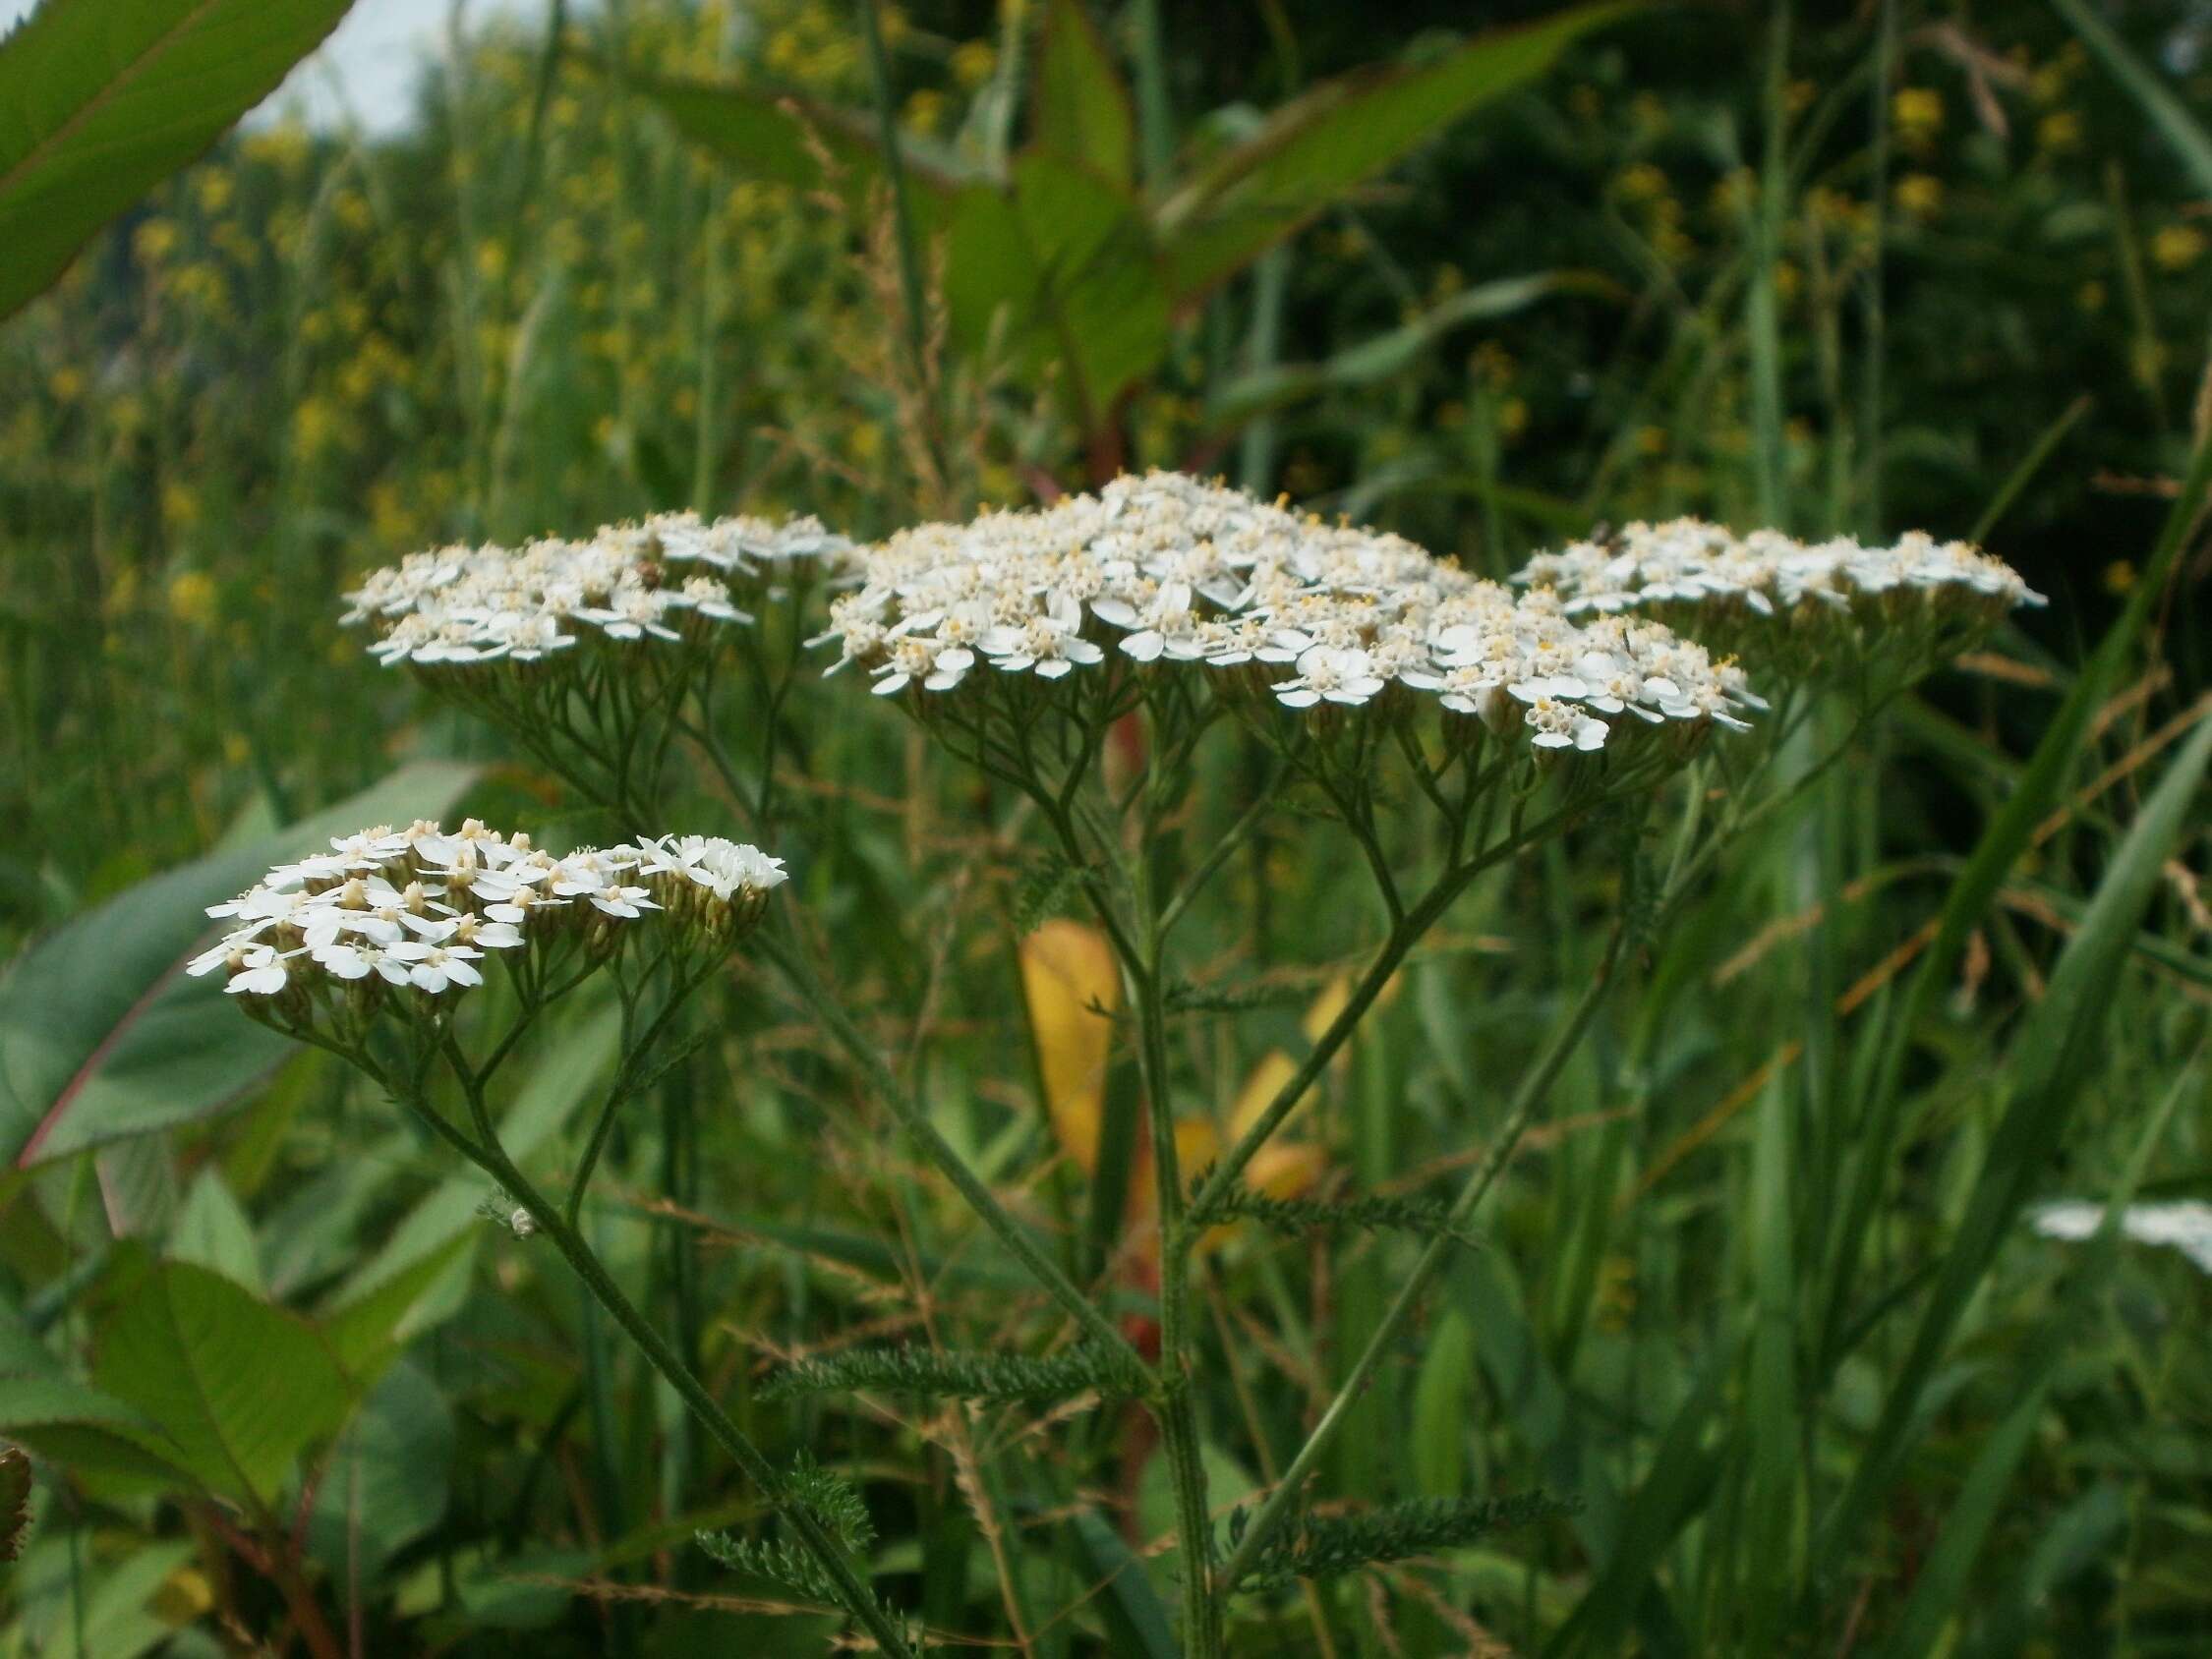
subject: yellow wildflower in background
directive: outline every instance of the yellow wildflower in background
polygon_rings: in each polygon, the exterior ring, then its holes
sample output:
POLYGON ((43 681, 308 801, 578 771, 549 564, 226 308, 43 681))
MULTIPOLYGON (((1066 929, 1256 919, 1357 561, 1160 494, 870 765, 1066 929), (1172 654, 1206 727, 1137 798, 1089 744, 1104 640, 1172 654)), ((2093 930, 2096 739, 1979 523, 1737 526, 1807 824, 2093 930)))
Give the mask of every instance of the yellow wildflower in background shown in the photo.
POLYGON ((971 40, 957 46, 951 56, 950 68, 955 81, 964 89, 971 91, 979 87, 993 76, 997 66, 997 50, 989 41, 971 40))
POLYGON ((1944 189, 1941 179, 1926 173, 1915 172, 1902 175, 1893 186, 1892 199, 1899 211, 1914 219, 1925 220, 1933 217, 1942 208, 1944 189))
POLYGON ((1931 146, 1944 122, 1945 108, 1942 95, 1931 87, 1900 87, 1892 99, 1892 118, 1900 141, 1906 148, 1920 153, 1931 146))
POLYGON ((1667 194, 1668 182, 1664 172, 1651 162, 1638 162, 1625 169, 1615 181, 1616 194, 1626 202, 1644 202, 1662 198, 1667 194))
POLYGON ((215 616, 217 592, 213 579, 204 571, 188 570, 174 576, 167 586, 167 601, 170 613, 179 622, 196 629, 205 627, 215 616))
POLYGON ((2172 271, 2183 270, 2194 264, 2204 254, 2207 244, 2204 233, 2189 225, 2170 225, 2159 230, 2152 238, 2150 249, 2152 259, 2161 269, 2172 271))
POLYGON ((2066 151, 2078 146, 2083 135, 2083 126, 2080 116, 2072 110, 2061 110, 2044 117, 2038 124, 2037 137, 2039 147, 2050 152, 2066 151))
POLYGON ((173 254, 179 244, 179 231, 172 221, 159 217, 146 220, 134 233, 132 245, 135 256, 141 262, 150 266, 159 266, 173 254))

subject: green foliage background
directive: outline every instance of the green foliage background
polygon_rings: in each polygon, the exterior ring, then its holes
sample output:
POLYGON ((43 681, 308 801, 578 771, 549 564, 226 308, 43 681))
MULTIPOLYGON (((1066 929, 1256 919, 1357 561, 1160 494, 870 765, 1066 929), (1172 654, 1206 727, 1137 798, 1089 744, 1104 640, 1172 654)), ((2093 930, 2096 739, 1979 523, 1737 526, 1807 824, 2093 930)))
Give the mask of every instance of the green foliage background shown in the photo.
MULTIPOLYGON (((884 16, 925 307, 911 333, 855 14, 826 0, 694 7, 630 0, 582 12, 561 42, 493 29, 429 86, 419 132, 380 143, 269 126, 231 136, 130 210, 0 335, 0 940, 16 960, 0 991, 0 1426, 42 1458, 28 1556, 3 1581, 6 1654, 196 1655, 305 1641, 303 1603, 358 1653, 815 1652, 830 1629, 690 1546, 756 1514, 553 1264, 474 1214, 486 1194, 320 1056, 287 1056, 160 981, 205 903, 318 826, 468 808, 559 832, 582 809, 341 637, 333 598, 354 574, 431 543, 570 530, 664 507, 813 513, 857 535, 1080 484, 1119 465, 1186 466, 1390 526, 1492 575, 1592 525, 1687 512, 1812 533, 1978 535, 2053 596, 2051 610, 1911 699, 1845 772, 1702 894, 1617 1001, 1322 1484, 1366 1503, 1548 1490, 1580 1503, 1490 1540, 1252 1597, 1239 1653, 2196 1653, 2212 1631, 2212 1283, 2177 1251, 2036 1238, 2019 1206, 2045 1196, 2207 1197, 2203 551, 2187 480, 2212 421, 2211 22, 2192 4, 1659 10, 1562 27, 1559 60, 1324 190, 1402 88, 1451 70, 1464 7, 1120 6, 919 5, 884 16), (1236 147, 1315 86, 1387 63, 1378 99, 1270 174, 1236 147), (2009 806, 2027 848, 1969 911, 1977 845, 2009 806), (2070 706, 2094 648, 2130 599, 2144 628, 2070 706), (1963 930, 1938 983, 1910 977, 1949 903, 1963 930), (2166 535, 2172 588, 2138 585, 2166 535)), ((1168 1652, 1161 1471, 1112 1401, 1038 1434, 1031 1401, 961 1411, 899 1392, 755 1401, 775 1358, 889 1340, 967 1350, 1048 1328, 1017 1276, 766 987, 697 1071, 697 1145, 648 1114, 623 1126, 597 1238, 768 1446, 836 1464, 866 1500, 879 1583, 936 1630, 1026 1641, 1037 1655, 1168 1652)), ((1038 1096, 1012 955, 1015 910, 1043 885, 978 790, 837 681, 806 696, 792 887, 950 1138, 1109 1284, 1038 1096)), ((1620 874, 1593 844, 1478 887, 1329 1080, 1312 1120, 1327 1194, 1426 1198, 1479 1148, 1552 1009, 1599 954, 1590 917, 1620 874)), ((1289 1239, 1244 1220, 1208 1261, 1217 1496, 1234 1501, 1280 1466, 1420 1243, 1392 1230, 1289 1239)), ((1319 832, 1271 835, 1204 925, 1221 1001, 1181 1059, 1228 1100, 1373 924, 1319 832)), ((507 1113, 509 1142, 558 1166, 614 1038, 604 1008, 550 1036, 507 1113)), ((1250 786, 1222 755, 1200 793, 1250 786)))

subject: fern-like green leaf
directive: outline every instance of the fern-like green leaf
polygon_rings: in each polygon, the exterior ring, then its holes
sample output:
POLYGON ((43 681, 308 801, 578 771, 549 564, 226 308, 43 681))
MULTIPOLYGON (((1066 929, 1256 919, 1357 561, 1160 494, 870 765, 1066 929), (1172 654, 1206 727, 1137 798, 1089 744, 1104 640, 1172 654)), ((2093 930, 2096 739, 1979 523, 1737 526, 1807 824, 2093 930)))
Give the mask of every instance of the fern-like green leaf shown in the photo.
POLYGON ((768 1399, 813 1394, 870 1391, 998 1402, 1065 1401, 1089 1391, 1130 1398, 1142 1394, 1145 1380, 1124 1357, 1088 1344, 1073 1345, 1047 1356, 913 1348, 861 1348, 796 1362, 770 1378, 761 1392, 768 1399))
MULTIPOLYGON (((1278 1588, 1298 1579, 1315 1579, 1464 1546, 1494 1532, 1575 1513, 1578 1502, 1536 1491, 1503 1498, 1430 1499, 1397 1503, 1347 1516, 1319 1516, 1304 1512, 1279 1530, 1260 1550, 1237 1588, 1249 1590, 1278 1588)), ((1229 1525, 1232 1546, 1241 1535, 1246 1518, 1241 1510, 1232 1514, 1229 1525)))
MULTIPOLYGON (((1314 1231, 1399 1230, 1426 1235, 1442 1235, 1473 1249, 1481 1242, 1474 1233, 1452 1224, 1448 1206, 1438 1201, 1387 1196, 1373 1196, 1337 1200, 1280 1199, 1246 1188, 1232 1188, 1200 1208, 1193 1207, 1186 1220, 1192 1228, 1206 1228, 1245 1218, 1276 1230, 1296 1233, 1314 1231)), ((1206 1176, 1202 1173, 1193 1190, 1202 1190, 1206 1176)))

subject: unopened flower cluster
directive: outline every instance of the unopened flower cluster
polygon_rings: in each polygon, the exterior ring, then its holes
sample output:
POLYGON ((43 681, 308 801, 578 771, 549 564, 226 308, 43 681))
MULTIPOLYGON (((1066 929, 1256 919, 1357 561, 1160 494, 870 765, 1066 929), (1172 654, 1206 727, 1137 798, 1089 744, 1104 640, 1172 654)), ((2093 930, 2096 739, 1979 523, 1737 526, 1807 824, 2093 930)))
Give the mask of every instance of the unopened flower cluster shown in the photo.
POLYGON ((674 642, 715 627, 753 620, 735 601, 746 587, 807 561, 838 567, 851 546, 811 517, 777 524, 747 516, 705 521, 693 513, 671 513, 625 525, 605 527, 589 540, 542 539, 515 549, 495 545, 447 547, 410 554, 397 565, 378 570, 350 595, 342 622, 368 625, 378 634, 369 651, 384 664, 451 665, 538 661, 592 640, 674 642))
POLYGON ((1941 543, 1923 533, 1910 533, 1892 545, 1866 546, 1848 537, 1809 544, 1769 529, 1741 537, 1706 521, 1684 518, 1657 525, 1636 522, 1607 542, 1580 542, 1531 560, 1515 581, 1555 592, 1568 614, 1652 611, 1694 627, 1726 619, 1784 618, 1817 622, 1845 615, 1897 627, 1917 622, 1990 625, 2017 606, 2045 603, 2008 564, 1962 542, 1941 543))
POLYGON ((733 939, 756 920, 769 891, 786 879, 781 862, 746 844, 702 836, 668 837, 554 856, 534 846, 528 833, 500 834, 472 818, 454 831, 421 820, 402 830, 382 826, 331 840, 330 849, 274 868, 245 894, 207 910, 233 924, 221 941, 187 964, 190 975, 226 974, 226 991, 252 999, 287 999, 301 1006, 316 993, 349 986, 438 1000, 480 985, 488 959, 567 941, 596 956, 612 956, 628 932, 654 918, 719 944, 733 939))
POLYGON ((1118 658, 1258 684, 1285 709, 1436 706, 1547 749, 1600 750, 1619 720, 1741 724, 1740 712, 1759 706, 1740 672, 1654 621, 1608 616, 1579 621, 1549 593, 1517 596, 1393 535, 1335 524, 1179 474, 1150 473, 1037 510, 989 512, 967 524, 928 524, 902 532, 861 555, 860 586, 832 603, 829 639, 872 677, 877 695, 952 693, 978 674, 1029 674, 1053 680, 1118 658))

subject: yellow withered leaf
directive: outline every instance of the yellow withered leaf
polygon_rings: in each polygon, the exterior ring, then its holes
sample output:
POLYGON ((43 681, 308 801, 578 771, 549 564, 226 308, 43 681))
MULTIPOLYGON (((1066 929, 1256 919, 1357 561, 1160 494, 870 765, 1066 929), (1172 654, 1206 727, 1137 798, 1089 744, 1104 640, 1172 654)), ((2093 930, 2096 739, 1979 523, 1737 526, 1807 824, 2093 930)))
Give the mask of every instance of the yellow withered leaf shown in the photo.
POLYGON ((1101 931, 1070 919, 1051 919, 1021 941, 1019 951, 1023 990, 1048 1111, 1059 1145, 1086 1174, 1094 1173, 1113 1025, 1107 1016, 1120 1007, 1121 983, 1109 942, 1101 931))

